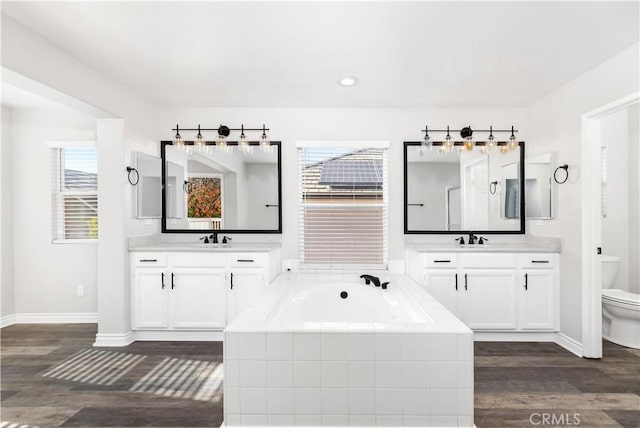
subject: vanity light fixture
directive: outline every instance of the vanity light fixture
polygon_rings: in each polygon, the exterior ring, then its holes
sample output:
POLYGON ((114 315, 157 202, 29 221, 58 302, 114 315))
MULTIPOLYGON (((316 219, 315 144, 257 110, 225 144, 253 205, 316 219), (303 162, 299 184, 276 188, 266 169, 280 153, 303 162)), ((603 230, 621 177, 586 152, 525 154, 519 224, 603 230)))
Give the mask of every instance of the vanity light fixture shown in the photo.
MULTIPOLYGON (((247 153, 252 152, 252 144, 249 140, 245 132, 256 131, 263 131, 258 143, 266 152, 271 149, 269 137, 267 135, 268 128, 263 124, 262 128, 245 128, 243 124, 238 128, 231 128, 225 125, 221 125, 217 128, 202 128, 200 124, 195 128, 180 128, 178 124, 171 130, 176 132, 173 143, 176 148, 185 149, 185 146, 192 146, 197 149, 202 150, 209 150, 209 146, 213 146, 226 152, 232 151, 232 147, 227 143, 227 139, 231 134, 232 131, 240 131, 238 146, 240 151, 247 153), (197 131, 194 141, 185 141, 179 131, 197 131), (208 131, 217 131, 217 136, 215 141, 207 141, 202 133, 208 131)), ((191 150, 191 147, 186 147, 186 150, 191 150)), ((254 141, 253 145, 257 144, 254 141)))
MULTIPOLYGON (((439 152, 445 152, 450 151, 456 146, 459 152, 473 150, 475 146, 479 147, 481 153, 485 153, 499 146, 501 153, 506 153, 510 150, 515 149, 519 144, 514 133, 518 132, 513 125, 510 129, 501 129, 493 130, 492 125, 488 129, 475 130, 468 126, 458 130, 451 130, 449 125, 446 129, 431 129, 430 131, 426 125, 424 130, 420 130, 426 134, 424 139, 428 137, 428 132, 435 133, 447 133, 443 141, 432 141, 429 136, 430 146, 440 146, 439 152), (474 132, 488 132, 489 134, 487 141, 474 141, 473 136, 474 132), (493 132, 500 133, 509 133, 511 134, 507 141, 498 142, 494 136, 493 132), (463 141, 452 141, 451 132, 460 132, 463 141)), ((422 145, 424 148, 424 140, 422 145)))

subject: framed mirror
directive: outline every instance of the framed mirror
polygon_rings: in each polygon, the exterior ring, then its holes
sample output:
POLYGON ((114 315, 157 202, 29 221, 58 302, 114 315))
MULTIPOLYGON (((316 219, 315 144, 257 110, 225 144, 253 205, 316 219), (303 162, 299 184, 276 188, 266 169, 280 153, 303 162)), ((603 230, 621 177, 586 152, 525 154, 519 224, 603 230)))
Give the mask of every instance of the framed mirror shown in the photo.
POLYGON ((536 220, 545 220, 552 219, 554 214, 553 209, 553 161, 551 152, 527 158, 525 164, 525 189, 526 211, 526 218, 536 220))
POLYGON ((161 189, 162 189, 162 162, 160 158, 139 152, 133 152, 133 163, 134 167, 137 172, 137 182, 134 187, 134 201, 135 217, 139 219, 157 218, 161 218, 162 214, 161 189))
POLYGON ((442 143, 434 142, 432 147, 426 148, 419 142, 404 142, 404 234, 463 234, 471 232, 482 234, 525 234, 525 210, 524 189, 525 166, 524 159, 525 143, 520 141, 514 149, 509 149, 502 143, 490 151, 484 149, 484 143, 480 143, 471 151, 459 150, 460 142, 450 151, 441 151, 442 143))
POLYGON ((171 141, 161 141, 163 187, 162 192, 162 233, 204 233, 208 232, 233 233, 282 233, 281 188, 281 142, 272 141, 266 148, 253 141, 247 147, 240 148, 237 142, 227 142, 226 147, 221 148, 209 143, 201 148, 196 148, 192 142, 185 142, 184 147, 175 147, 171 141))

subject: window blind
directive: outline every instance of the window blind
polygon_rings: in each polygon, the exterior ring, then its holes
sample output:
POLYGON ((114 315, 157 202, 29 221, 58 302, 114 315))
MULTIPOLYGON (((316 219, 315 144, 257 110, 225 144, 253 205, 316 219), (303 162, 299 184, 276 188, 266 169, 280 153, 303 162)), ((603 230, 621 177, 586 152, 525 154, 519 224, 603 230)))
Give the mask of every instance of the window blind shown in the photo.
POLYGON ((52 197, 52 237, 54 242, 93 240, 98 239, 98 218, 97 171, 97 149, 84 147, 82 148, 57 148, 51 149, 52 169, 51 181, 52 197))
POLYGON ((387 267, 387 150, 383 148, 351 149, 347 147, 339 148, 300 147, 299 152, 299 257, 304 266, 341 267, 355 267, 360 266, 387 267))

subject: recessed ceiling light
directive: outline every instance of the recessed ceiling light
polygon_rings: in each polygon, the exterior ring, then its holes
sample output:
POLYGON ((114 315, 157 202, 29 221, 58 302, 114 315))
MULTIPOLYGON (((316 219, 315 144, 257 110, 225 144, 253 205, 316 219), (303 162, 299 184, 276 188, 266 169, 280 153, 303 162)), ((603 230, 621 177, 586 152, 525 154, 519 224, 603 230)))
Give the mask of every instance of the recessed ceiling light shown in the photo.
POLYGON ((347 87, 355 86, 358 82, 357 78, 353 76, 348 76, 344 77, 339 80, 339 84, 342 86, 347 87))

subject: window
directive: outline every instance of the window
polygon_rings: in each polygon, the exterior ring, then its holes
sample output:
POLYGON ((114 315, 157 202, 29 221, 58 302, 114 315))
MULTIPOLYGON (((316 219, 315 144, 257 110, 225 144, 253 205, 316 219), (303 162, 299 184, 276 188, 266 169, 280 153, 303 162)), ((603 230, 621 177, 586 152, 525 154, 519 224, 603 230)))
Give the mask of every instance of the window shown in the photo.
POLYGON ((95 148, 81 147, 83 148, 51 148, 52 160, 52 234, 53 242, 79 242, 98 239, 98 213, 97 176, 97 152, 95 148))
POLYGON ((387 157, 386 148, 374 147, 356 148, 320 148, 316 147, 299 147, 300 202, 299 207, 299 256, 302 263, 308 266, 314 265, 344 267, 357 266, 386 267, 387 261, 387 157))

